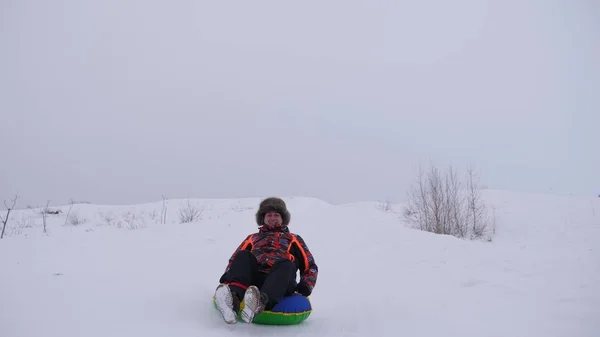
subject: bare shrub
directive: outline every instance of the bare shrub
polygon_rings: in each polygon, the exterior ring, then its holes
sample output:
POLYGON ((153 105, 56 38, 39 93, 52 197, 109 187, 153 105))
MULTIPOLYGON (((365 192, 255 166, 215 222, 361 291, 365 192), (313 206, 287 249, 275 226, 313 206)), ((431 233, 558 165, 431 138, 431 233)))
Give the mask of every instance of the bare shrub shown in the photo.
POLYGON ((378 202, 377 209, 378 209, 384 212, 389 212, 392 210, 392 206, 391 199, 389 198, 384 199, 386 200, 381 200, 378 202))
POLYGON ((35 223, 33 219, 29 216, 27 216, 23 213, 21 213, 21 220, 19 221, 17 221, 17 227, 24 228, 31 228, 35 227, 35 223))
POLYGON ((412 226, 421 230, 438 234, 451 235, 461 238, 481 238, 486 231, 488 219, 485 206, 482 201, 477 177, 473 169, 468 168, 466 178, 466 190, 462 188, 457 171, 451 166, 443 173, 436 167, 432 165, 426 173, 420 166, 416 183, 412 187, 409 193, 408 202, 404 210, 404 218, 412 226))
MULTIPOLYGON (((496 214, 495 212, 496 210, 494 206, 492 206, 493 213, 492 218, 492 235, 495 235, 496 233, 496 214)), ((491 241, 491 237, 490 235, 489 241, 491 241)))
POLYGON ((7 232, 7 236, 18 236, 22 234, 23 234, 23 228, 19 226, 18 227, 18 223, 17 226, 13 226, 13 227, 8 229, 7 232))
POLYGON ((70 223, 75 226, 83 224, 87 222, 87 219, 80 217, 78 213, 76 212, 74 212, 71 216, 70 214, 69 221, 70 223))
POLYGON ((136 213, 132 211, 131 211, 124 214, 123 219, 123 220, 127 225, 129 229, 134 230, 139 228, 144 227, 143 221, 136 217, 136 213))
POLYGON ((194 222, 200 219, 201 215, 203 212, 203 208, 199 208, 191 204, 189 198, 186 206, 180 206, 179 219, 181 224, 182 223, 187 223, 194 222))
POLYGON ((158 223, 157 219, 158 215, 157 211, 158 210, 154 209, 149 213, 149 215, 151 219, 152 220, 156 223, 158 223))
POLYGON ((112 213, 106 213, 100 212, 99 214, 102 219, 110 226, 112 226, 114 225, 115 217, 112 213))
POLYGON ((0 220, 2 221, 2 231, 0 235, 1 240, 4 236, 7 223, 8 222, 11 210, 15 207, 17 200, 19 197, 18 193, 11 200, 13 205, 9 206, 8 205, 6 201, 4 201, 4 204, 7 210, 7 213, 5 217, 0 216, 0 220))

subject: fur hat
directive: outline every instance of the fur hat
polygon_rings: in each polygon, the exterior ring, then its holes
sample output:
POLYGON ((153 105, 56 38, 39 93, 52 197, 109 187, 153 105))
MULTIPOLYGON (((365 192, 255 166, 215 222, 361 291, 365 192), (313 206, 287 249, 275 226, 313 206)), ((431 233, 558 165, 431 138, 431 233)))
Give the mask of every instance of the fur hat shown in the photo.
POLYGON ((282 226, 286 226, 289 224, 291 216, 287 209, 285 202, 281 198, 271 197, 265 199, 260 203, 259 208, 256 214, 256 219, 258 226, 264 225, 264 217, 266 213, 273 211, 279 213, 282 217, 282 226))

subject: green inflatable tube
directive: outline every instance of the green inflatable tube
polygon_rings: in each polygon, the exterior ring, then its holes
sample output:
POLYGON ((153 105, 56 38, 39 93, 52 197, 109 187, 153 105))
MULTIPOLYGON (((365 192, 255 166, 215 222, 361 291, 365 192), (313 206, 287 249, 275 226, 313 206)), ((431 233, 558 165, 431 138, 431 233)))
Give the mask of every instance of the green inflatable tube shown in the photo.
MULTIPOLYGON (((309 299, 299 294, 295 294, 285 297, 275 306, 270 310, 263 311, 263 312, 255 317, 252 323, 264 325, 295 325, 303 322, 312 314, 312 307, 309 299)), ((216 309, 216 303, 213 295, 213 305, 216 309)), ((242 301, 240 308, 243 309, 245 303, 242 301)), ((238 313, 238 320, 241 320, 241 313, 238 313)))

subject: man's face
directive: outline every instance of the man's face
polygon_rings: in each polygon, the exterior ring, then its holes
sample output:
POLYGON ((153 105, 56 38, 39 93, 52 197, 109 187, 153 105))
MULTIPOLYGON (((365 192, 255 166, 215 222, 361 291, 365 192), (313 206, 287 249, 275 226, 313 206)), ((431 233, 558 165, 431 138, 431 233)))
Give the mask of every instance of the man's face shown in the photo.
POLYGON ((280 226, 282 223, 282 218, 280 214, 276 212, 269 212, 265 214, 264 221, 266 225, 271 226, 280 226))

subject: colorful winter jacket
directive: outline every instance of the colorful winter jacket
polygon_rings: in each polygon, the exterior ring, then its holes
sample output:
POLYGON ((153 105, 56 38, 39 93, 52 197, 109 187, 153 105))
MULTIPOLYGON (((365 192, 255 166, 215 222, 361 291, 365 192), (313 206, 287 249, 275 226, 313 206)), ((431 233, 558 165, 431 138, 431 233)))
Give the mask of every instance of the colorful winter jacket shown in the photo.
POLYGON ((307 246, 302 237, 289 231, 288 227, 276 228, 269 228, 266 226, 262 226, 257 233, 249 234, 234 252, 229 260, 225 273, 229 270, 234 258, 239 251, 244 250, 250 251, 256 258, 258 263, 258 267, 260 272, 268 273, 271 267, 277 262, 283 260, 290 260, 295 263, 300 272, 301 282, 303 282, 312 290, 316 283, 318 272, 318 267, 313 256, 307 246))

